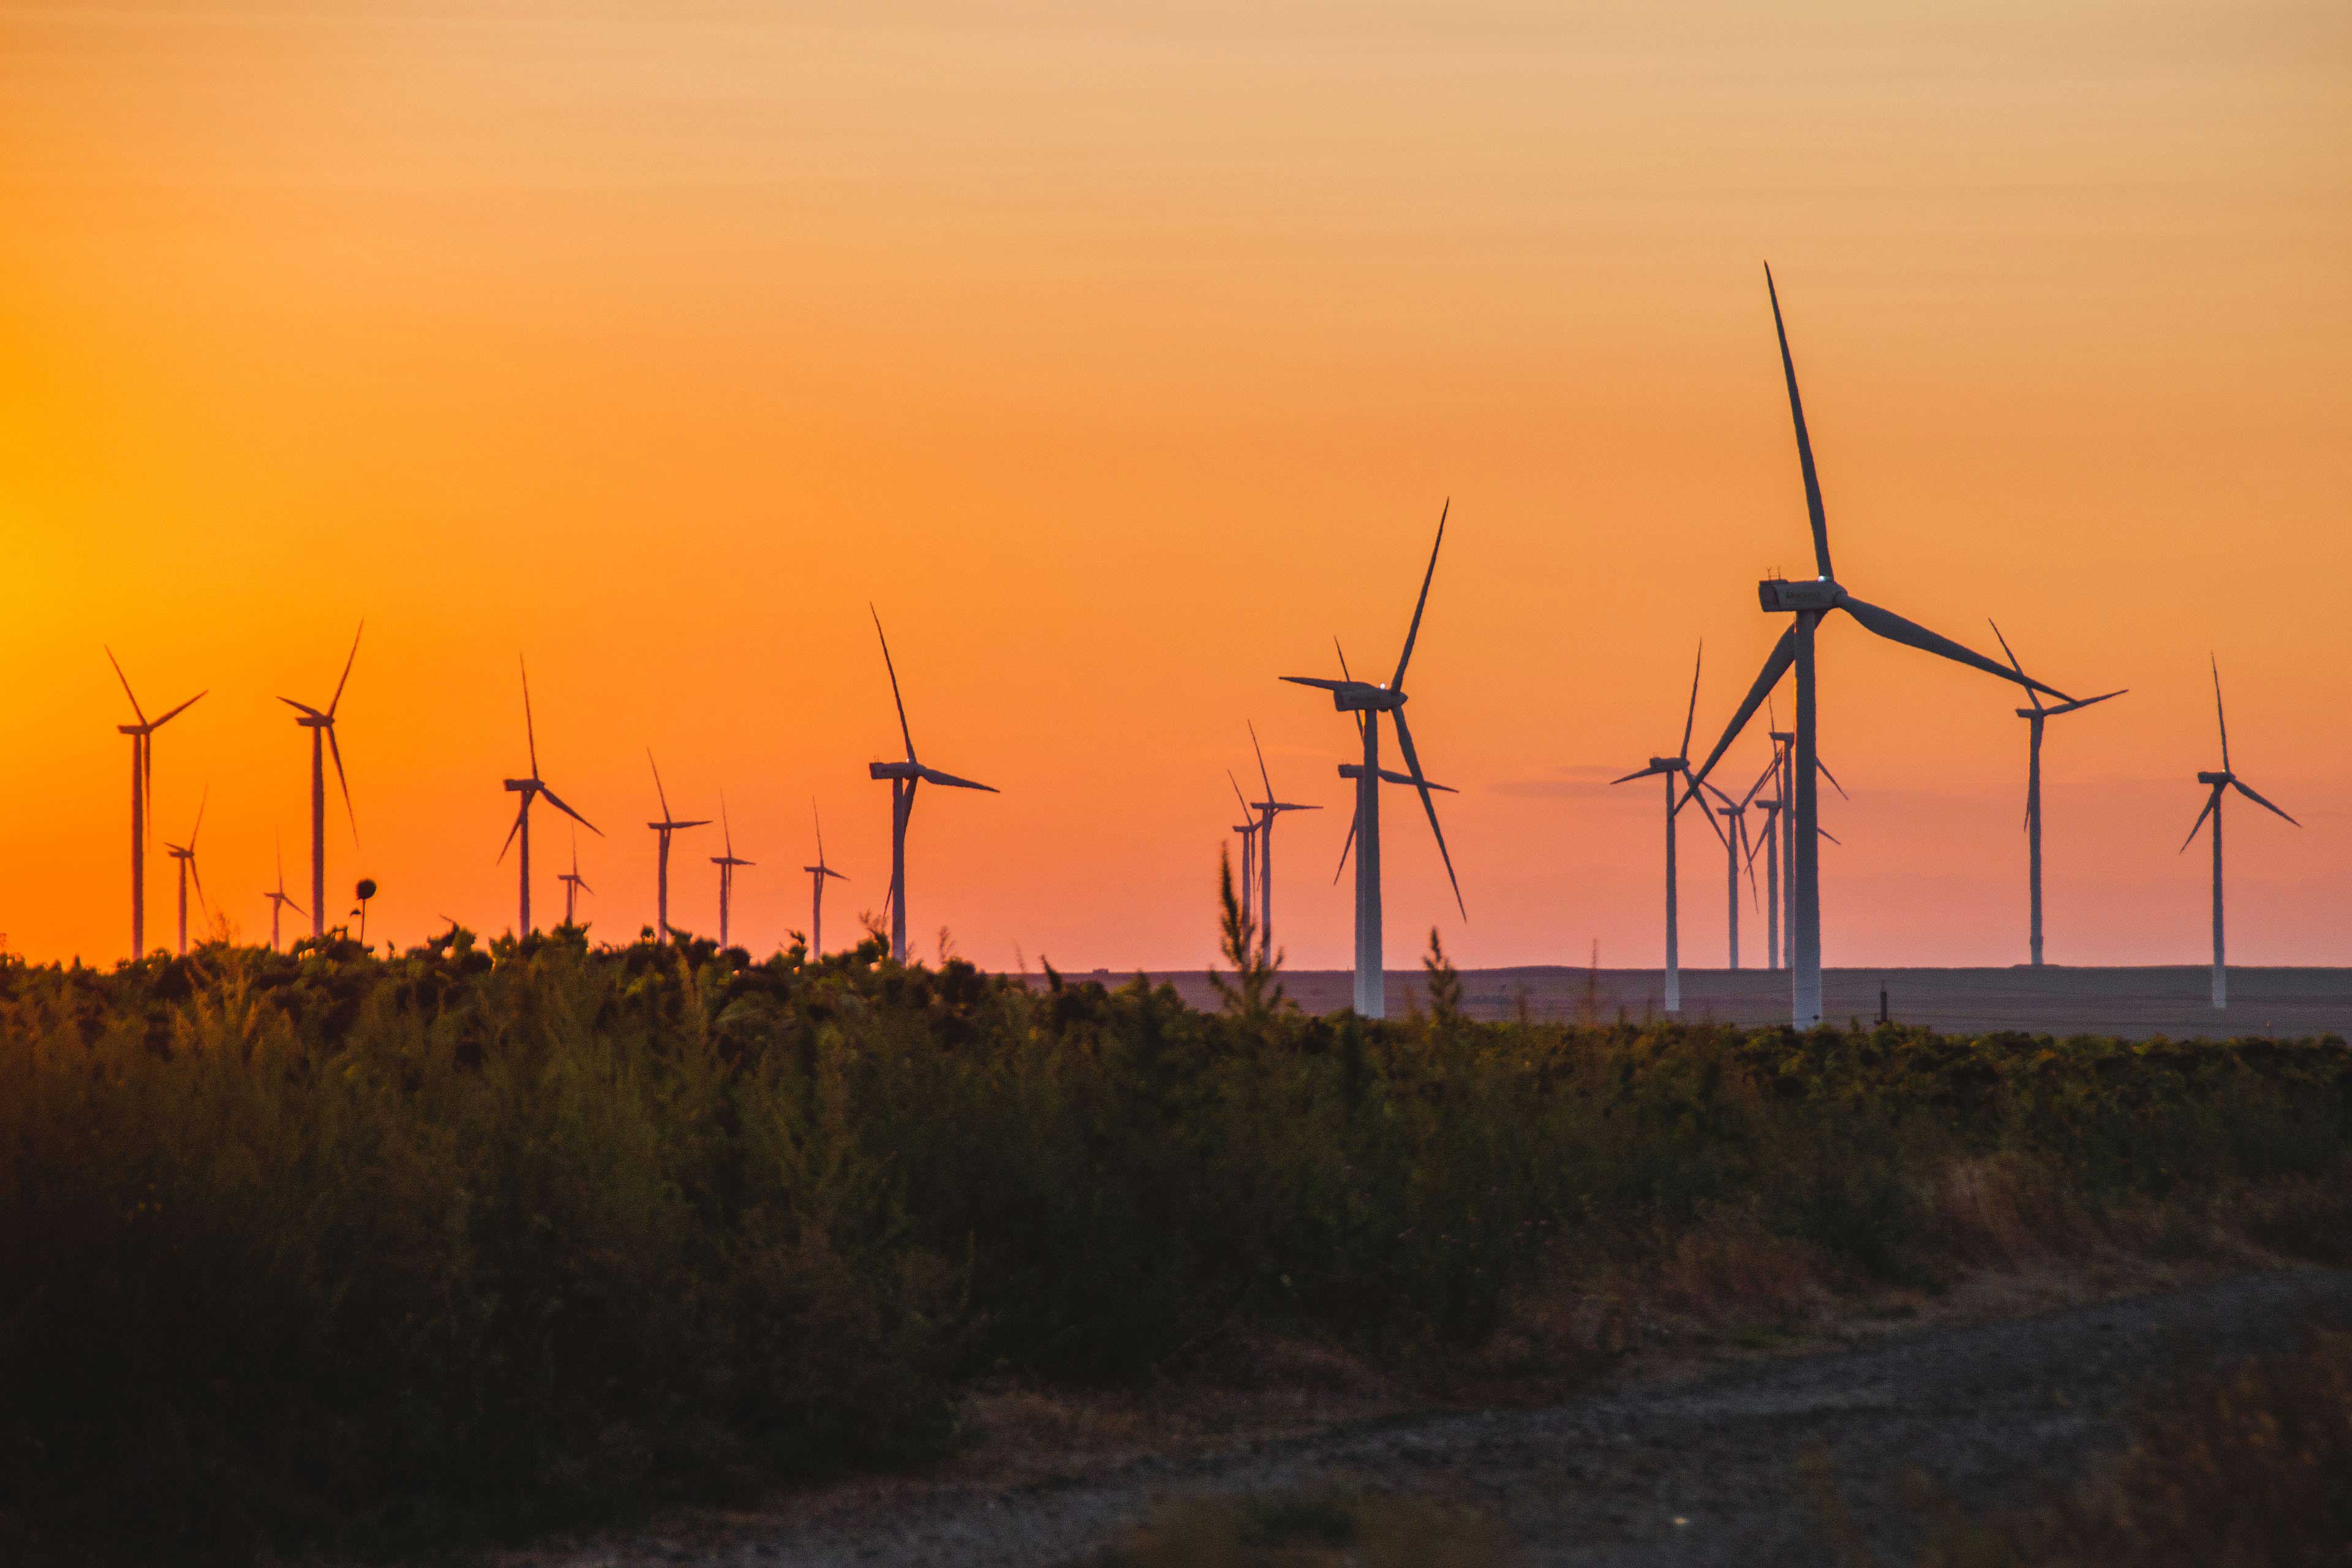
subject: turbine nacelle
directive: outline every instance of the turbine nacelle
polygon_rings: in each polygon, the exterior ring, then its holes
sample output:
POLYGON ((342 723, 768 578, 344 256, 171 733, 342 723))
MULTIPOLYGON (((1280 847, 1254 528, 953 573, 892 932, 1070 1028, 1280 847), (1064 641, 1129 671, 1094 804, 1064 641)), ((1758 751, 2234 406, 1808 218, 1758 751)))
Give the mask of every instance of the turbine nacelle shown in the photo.
POLYGON ((869 763, 869 776, 874 779, 919 779, 926 770, 921 764, 912 762, 898 763, 869 763))
POLYGON ((537 792, 544 787, 537 778, 514 779, 509 778, 503 781, 504 789, 512 792, 537 792))
POLYGON ((2197 775, 2199 783, 2217 787, 2225 786, 2234 782, 2234 774, 2229 772, 2200 772, 2197 775))
POLYGON ((1846 598, 1845 591, 1832 579, 1822 577, 1813 580, 1801 581, 1765 579, 1759 583, 1759 602, 1766 612, 1826 611, 1835 607, 1846 598))

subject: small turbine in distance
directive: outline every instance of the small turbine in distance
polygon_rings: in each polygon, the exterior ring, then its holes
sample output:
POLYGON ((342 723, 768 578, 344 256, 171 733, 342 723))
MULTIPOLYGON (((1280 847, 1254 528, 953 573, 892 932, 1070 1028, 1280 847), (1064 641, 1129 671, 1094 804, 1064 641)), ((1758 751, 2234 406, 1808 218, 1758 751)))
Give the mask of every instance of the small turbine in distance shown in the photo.
POLYGON ((2220 772, 2200 772, 2198 781, 2210 788, 2207 802, 2180 848, 2183 853, 2210 817, 2211 821, 2212 879, 2211 903, 2212 929, 2212 1006, 2218 1010, 2228 1005, 2224 944, 2222 802, 2226 791, 2233 788, 2256 804, 2300 827, 2296 820, 2241 781, 2231 767, 2217 659, 2212 665, 2222 764, 2220 772))
POLYGON ((1289 803, 1279 800, 1273 788, 1263 751, 1252 722, 1248 725, 1266 797, 1250 805, 1257 813, 1258 931, 1261 958, 1271 963, 1274 954, 1273 941, 1272 896, 1273 889, 1272 848, 1276 821, 1279 815, 1287 812, 1322 809, 1319 805, 1289 803))
POLYGON ((265 897, 272 905, 270 946, 275 951, 280 946, 280 918, 285 909, 291 908, 298 917, 308 918, 301 908, 285 889, 283 879, 282 843, 278 851, 278 884, 275 890, 266 893, 265 897))
MULTIPOLYGON (((1652 756, 1645 767, 1612 781, 1612 785, 1653 776, 1664 778, 1664 822, 1665 911, 1664 965, 1663 974, 1664 1011, 1669 1015, 1680 1013, 1678 926, 1677 815, 1692 795, 1677 796, 1676 779, 1689 772, 1687 751, 1695 721, 1696 702, 1703 660, 1703 641, 1695 662, 1693 681, 1686 710, 1685 728, 1680 750, 1671 757, 1652 756)), ((1722 835, 1701 800, 1702 816, 1720 838, 1722 835)))
POLYGON ((283 696, 279 700, 299 710, 298 725, 311 731, 310 782, 312 935, 323 937, 325 872, 324 822, 325 818, 324 755, 331 751, 356 846, 357 840, 356 820, 335 731, 336 715, 365 626, 362 620, 331 703, 324 710, 283 696))
POLYGON ((822 955, 822 902, 826 879, 847 879, 845 875, 830 868, 826 861, 822 841, 821 816, 814 798, 812 805, 817 847, 817 861, 803 868, 813 877, 813 905, 811 928, 807 955, 813 961, 822 955))
POLYGON ((722 790, 722 829, 725 844, 724 854, 709 858, 719 870, 719 945, 722 952, 730 944, 730 937, 732 880, 736 868, 755 866, 755 862, 733 856, 731 845, 731 828, 722 790))
MULTIPOLYGON (((2041 777, 2041 758, 2045 721, 2051 717, 2072 712, 2124 694, 2123 689, 2046 708, 2030 685, 2027 689, 2032 707, 2014 710, 2030 723, 2029 781, 2024 825, 2029 839, 2030 922, 2030 952, 2032 967, 2043 965, 2043 917, 2041 777)), ((2021 680, 2022 669, 1996 624, 1990 621, 2005 653, 2021 680)))
POLYGON ((672 838, 675 832, 708 824, 708 819, 681 820, 672 817, 653 754, 648 747, 647 753, 649 765, 652 769, 662 810, 662 819, 647 823, 657 837, 657 919, 656 930, 657 940, 667 940, 674 933, 667 920, 668 867, 672 838))
POLYGON ((587 884, 578 869, 576 826, 572 833, 572 863, 570 871, 559 875, 559 880, 565 885, 565 912, 564 922, 567 927, 576 927, 576 896, 583 891, 593 894, 593 887, 587 884))
POLYGON ((203 690, 152 721, 146 719, 121 666, 109 647, 107 655, 132 707, 138 722, 117 726, 119 732, 132 738, 131 779, 131 897, 133 942, 131 954, 133 961, 144 957, 144 878, 146 841, 152 834, 152 747, 154 731, 208 693, 203 690))
POLYGON ((869 778, 889 780, 892 785, 892 876, 887 899, 891 910, 891 952, 894 962, 903 964, 907 958, 907 918, 906 837, 918 784, 927 782, 942 786, 998 793, 993 787, 922 765, 917 759, 899 688, 878 614, 869 604, 886 662, 906 753, 903 763, 869 763, 869 778))
POLYGON ((601 830, 567 804, 540 779, 535 747, 535 731, 528 687, 527 665, 519 658, 526 717, 527 741, 531 766, 529 777, 505 779, 504 787, 521 795, 517 817, 498 858, 502 862, 507 851, 520 837, 518 940, 531 935, 530 862, 530 813, 535 798, 543 794, 552 805, 602 837, 601 830))
POLYGON ((187 903, 190 882, 194 881, 200 907, 208 914, 208 907, 201 885, 201 878, 195 863, 196 845, 208 796, 208 785, 200 798, 199 810, 185 846, 166 843, 167 853, 178 863, 177 912, 178 916, 178 952, 184 956, 188 951, 187 903))

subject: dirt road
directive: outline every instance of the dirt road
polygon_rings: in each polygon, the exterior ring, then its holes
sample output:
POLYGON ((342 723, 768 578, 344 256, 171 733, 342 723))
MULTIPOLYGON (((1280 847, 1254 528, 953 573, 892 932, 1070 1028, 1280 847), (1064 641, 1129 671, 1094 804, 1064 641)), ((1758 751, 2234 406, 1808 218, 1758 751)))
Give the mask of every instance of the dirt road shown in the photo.
POLYGON ((1032 1568, 1086 1558, 1160 1499, 1291 1487, 1329 1480, 1464 1500, 1503 1521, 1525 1543, 1531 1564, 1650 1568, 1824 1563, 1830 1553, 1799 1458, 1825 1455, 1849 1511, 1886 1564, 1908 1563, 1918 1517, 1899 1500, 1907 1476, 1924 1475, 1950 1500, 1971 1512, 2028 1499, 2043 1485, 2069 1479, 2119 1438, 2118 1418, 2143 1388, 2205 1361, 2289 1346, 2311 1320, 2352 1321, 2352 1271, 2303 1269, 2249 1276, 2186 1290, 1986 1326, 1925 1331, 1834 1354, 1757 1363, 1691 1381, 1609 1394, 1553 1408, 1381 1422, 1187 1460, 1149 1459, 1076 1478, 1011 1489, 949 1487, 770 1522, 717 1546, 644 1541, 570 1558, 580 1568, 686 1561, 795 1568, 1032 1568))

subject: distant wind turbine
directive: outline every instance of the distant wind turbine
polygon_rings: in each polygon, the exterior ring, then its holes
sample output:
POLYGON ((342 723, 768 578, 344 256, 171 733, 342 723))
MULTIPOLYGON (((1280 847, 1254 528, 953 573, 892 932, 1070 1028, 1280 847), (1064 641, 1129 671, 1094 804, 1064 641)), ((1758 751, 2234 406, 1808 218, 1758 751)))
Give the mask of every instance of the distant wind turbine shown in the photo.
POLYGON ((565 885, 565 910, 564 924, 568 927, 576 927, 576 896, 583 891, 593 894, 593 888, 587 884, 578 869, 576 826, 572 833, 572 863, 570 871, 559 875, 559 880, 565 885))
POLYGON ((870 606, 885 658, 906 752, 903 763, 869 763, 869 777, 889 780, 892 785, 892 877, 887 897, 891 911, 891 945, 893 961, 904 964, 907 957, 907 917, 906 837, 918 784, 927 782, 942 786, 998 793, 994 787, 952 775, 920 763, 916 757, 901 695, 878 613, 870 606))
POLYGON ((281 843, 278 855, 278 884, 276 889, 264 895, 272 905, 270 945, 274 951, 280 946, 280 918, 285 909, 291 908, 298 916, 305 916, 305 911, 284 889, 281 843))
MULTIPOLYGON (((2032 966, 2043 965, 2043 917, 2041 777, 2041 758, 2045 721, 2050 717, 2073 712, 2125 693, 2123 689, 2047 708, 2029 685, 2030 708, 2014 710, 2030 724, 2029 778, 2024 825, 2029 839, 2030 914, 2030 951, 2032 966)), ((1989 621, 2013 668, 2022 679, 2022 669, 1996 624, 1989 621)))
POLYGON ((331 752, 337 777, 346 805, 353 837, 357 843, 356 820, 335 731, 336 714, 365 626, 362 620, 331 703, 324 711, 288 697, 279 700, 299 710, 298 725, 311 731, 310 785, 312 935, 316 938, 323 937, 325 889, 325 815, 324 764, 326 753, 331 752))
POLYGON ((731 845, 731 824, 729 819, 725 798, 722 791, 722 828, 725 848, 721 856, 709 858, 719 871, 719 945, 722 951, 730 945, 730 928, 732 881, 736 868, 755 866, 755 862, 733 856, 731 845))
POLYGON ((2298 821, 2241 781, 2231 769, 2217 661, 2211 662, 2222 763, 2220 772, 2200 772, 2198 781, 2210 788, 2207 802, 2180 848, 2184 852, 2210 816, 2212 823, 2212 1007, 2219 1009, 2228 1005, 2224 944, 2222 802, 2225 792, 2233 788, 2251 800, 2299 827, 2298 821))
POLYGON ((1384 774, 1379 765, 1380 714, 1387 713, 1394 728, 1411 783, 1418 791, 1460 909, 1466 921, 1466 911, 1437 817, 1430 784, 1423 774, 1403 711, 1407 697, 1404 683, 1443 539, 1450 500, 1442 511, 1433 551, 1395 673, 1390 682, 1382 685, 1309 677, 1282 677, 1284 680, 1330 691, 1336 710, 1359 715, 1362 763, 1340 764, 1339 773, 1357 784, 1356 824, 1351 841, 1361 840, 1357 854, 1354 1005, 1359 1016, 1374 1019, 1384 1017, 1384 989, 1379 792, 1384 774))
POLYGON ((177 914, 178 918, 178 952, 184 956, 188 951, 187 903, 190 882, 194 880, 200 907, 209 913, 201 885, 201 878, 195 863, 196 846, 208 794, 208 785, 200 798, 199 810, 185 846, 166 843, 167 853, 178 863, 177 914))
POLYGON ((1803 582, 1768 578, 1759 584, 1759 602, 1766 613, 1792 613, 1795 623, 1777 642, 1748 695, 1689 786, 1694 793, 1779 681, 1794 666, 1798 710, 1790 778, 1792 785, 1790 874, 1793 916, 1790 931, 1792 1024, 1801 1028, 1815 1027, 1822 1019, 1818 829, 1815 643, 1818 626, 1832 610, 1841 610, 1876 636, 1917 648, 2071 702, 2074 699, 1911 621, 1852 595, 1833 576, 1822 498, 1777 295, 1768 266, 1767 277, 1804 486, 1818 576, 1803 582))
POLYGON ((144 879, 146 840, 152 834, 152 739, 154 731, 208 693, 203 690, 152 721, 146 719, 121 666, 109 647, 106 652, 138 720, 136 723, 117 726, 119 732, 132 738, 131 812, 131 901, 133 942, 131 954, 134 960, 144 957, 144 879))
POLYGON ((803 868, 813 878, 813 908, 808 957, 813 960, 822 955, 822 903, 826 879, 847 879, 845 875, 830 868, 826 861, 822 842, 821 816, 813 798, 812 806, 818 851, 816 863, 803 868))
MULTIPOLYGON (((1692 795, 1677 795, 1676 780, 1690 771, 1687 755, 1703 658, 1703 642, 1696 658, 1681 748, 1673 756, 1652 756, 1645 767, 1612 781, 1612 785, 1655 775, 1664 779, 1665 923, 1664 982, 1664 1011, 1674 1015, 1681 1010, 1679 977, 1678 926, 1677 815, 1692 795)), ((1724 837, 1701 800, 1701 815, 1718 837, 1724 837)))
POLYGON ((1250 804, 1232 771, 1228 768, 1228 777, 1241 808, 1242 820, 1233 829, 1242 839, 1242 864, 1239 879, 1239 914, 1246 926, 1254 921, 1254 898, 1258 838, 1263 824, 1254 816, 1250 804))
POLYGON ((674 933, 667 919, 668 868, 672 838, 675 832, 708 824, 708 819, 681 820, 673 818, 667 806, 657 766, 648 747, 648 761, 654 775, 663 819, 647 823, 648 827, 657 834, 657 921, 656 929, 657 938, 666 940, 674 933))
POLYGON ((1248 804, 1257 814, 1258 932, 1261 956, 1270 962, 1274 953, 1273 940, 1272 895, 1273 890, 1272 849, 1276 819, 1285 812, 1322 809, 1319 805, 1290 803, 1280 800, 1274 790, 1262 749, 1252 722, 1248 725, 1265 794, 1264 800, 1248 804))
MULTIPOLYGON (((1727 851, 1727 932, 1728 969, 1737 973, 1740 968, 1740 927, 1738 887, 1744 857, 1753 900, 1756 893, 1753 862, 1755 850, 1747 828, 1746 816, 1762 780, 1737 801, 1710 783, 1706 787, 1717 796, 1718 804, 1713 810, 1729 826, 1718 831, 1727 851)), ((1701 810, 1707 809, 1702 801, 1701 810)))
POLYGON ((520 838, 518 937, 527 937, 531 931, 530 857, 530 813, 535 798, 543 794, 551 805, 600 837, 602 831, 567 804, 541 780, 536 757, 535 734, 528 688, 527 665, 519 658, 526 717, 527 741, 531 766, 529 777, 505 779, 504 787, 521 795, 517 817, 499 858, 502 861, 508 849, 520 838))

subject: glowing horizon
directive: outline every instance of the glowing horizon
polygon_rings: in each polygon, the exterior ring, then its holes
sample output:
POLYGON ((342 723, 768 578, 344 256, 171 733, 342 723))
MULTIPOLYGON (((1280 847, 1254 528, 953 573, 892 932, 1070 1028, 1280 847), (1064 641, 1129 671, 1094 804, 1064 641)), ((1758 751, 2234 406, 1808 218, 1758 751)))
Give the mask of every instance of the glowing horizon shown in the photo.
MULTIPOLYGON (((0 521, 11 548, 0 724, 18 758, 0 799, 9 951, 110 963, 128 947, 126 752, 110 644, 151 714, 209 688, 157 741, 156 839, 178 837, 207 785, 204 882, 248 940, 266 940, 275 839, 307 903, 309 741, 278 697, 323 700, 361 616, 369 626, 339 718, 361 844, 329 802, 329 890, 376 877, 372 937, 512 923, 513 866, 496 863, 525 757, 516 656, 528 656, 545 776, 610 837, 581 838, 596 936, 625 937, 653 920, 652 747, 682 816, 732 814, 737 940, 761 952, 808 921, 811 797, 824 811, 836 948, 888 880, 887 793, 864 768, 900 749, 867 602, 886 622, 922 760, 1004 793, 924 792, 910 838, 916 949, 940 926, 986 966, 1199 968, 1214 955, 1211 892, 1255 719, 1281 794, 1326 807, 1281 828, 1277 934, 1295 968, 1346 967, 1349 721, 1280 674, 1391 668, 1442 501, 1453 514, 1413 667, 1412 718, 1470 909, 1465 926, 1409 796, 1384 814, 1390 966, 1410 966, 1433 922, 1461 965, 1658 963, 1662 913, 1655 795, 1604 783, 1675 745, 1694 646, 1706 640, 1694 751, 1702 756, 1786 621, 1757 609, 1759 576, 1811 576, 1804 510, 1760 264, 1777 271, 1844 584, 1996 658, 1988 616, 2052 685, 2130 696, 2051 724, 2044 763, 2049 953, 2053 963, 2201 962, 2207 862, 2178 852, 2218 757, 2205 659, 2219 656, 2236 769, 2304 828, 2240 805, 2228 841, 2232 963, 2352 963, 2351 618, 2352 14, 2322 5, 1797 9, 1607 7, 1571 20, 1508 3, 1133 6, 811 6, 788 24, 738 5, 324 3, 281 7, 12 5, 1 40, 0 184, 15 222, 0 247, 0 521)), ((1831 622, 1822 637, 1822 751, 1854 799, 1824 803, 1824 963, 2022 962, 2024 740, 2016 689, 1831 622)), ((1683 963, 1722 964, 1722 851, 1685 816, 1683 963)), ((715 931, 717 827, 678 837, 674 916, 715 931)), ((535 914, 560 915, 566 825, 534 814, 535 914)), ((171 879, 150 857, 149 943, 169 942, 171 879)), ((1743 788, 1765 760, 1753 729, 1717 777, 1743 788)))

